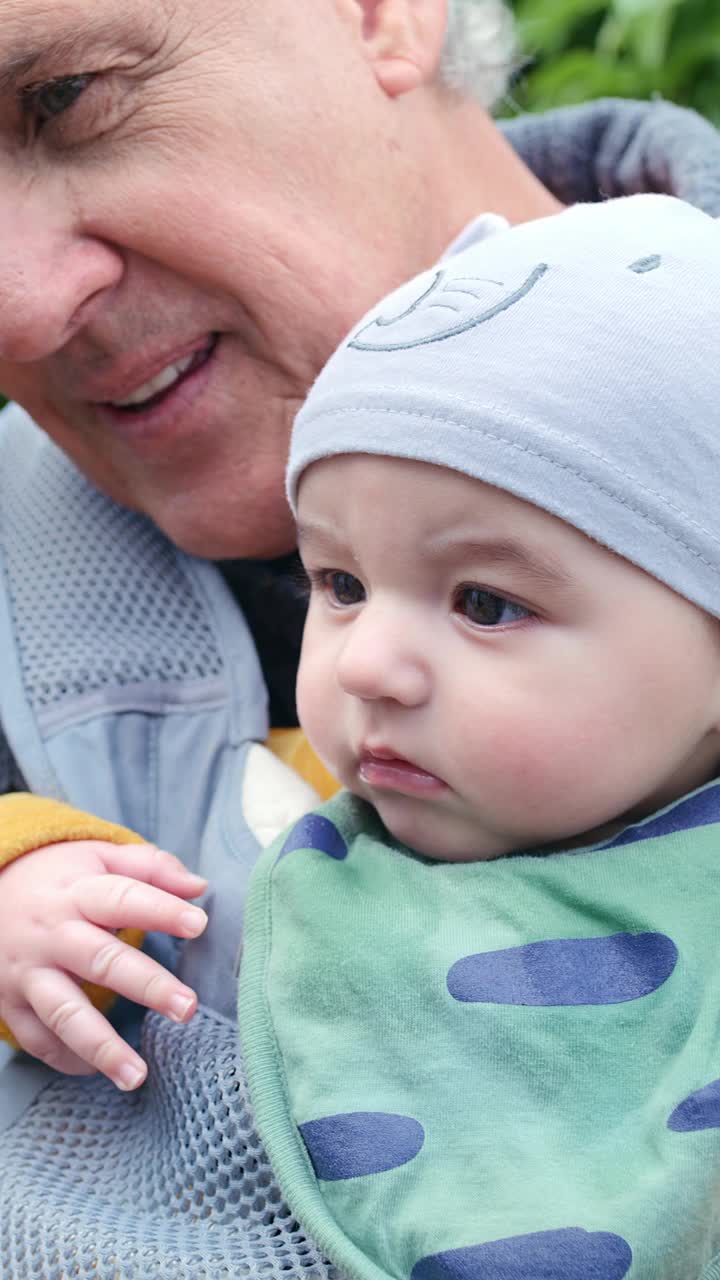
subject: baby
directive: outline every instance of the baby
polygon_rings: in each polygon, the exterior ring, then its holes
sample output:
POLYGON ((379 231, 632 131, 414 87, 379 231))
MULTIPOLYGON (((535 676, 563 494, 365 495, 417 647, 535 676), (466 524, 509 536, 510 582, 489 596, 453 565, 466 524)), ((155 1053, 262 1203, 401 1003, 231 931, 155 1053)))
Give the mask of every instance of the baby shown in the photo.
POLYGON ((312 593, 299 680, 300 717, 315 749, 348 790, 301 822, 262 857, 252 888, 241 977, 241 1027, 259 1125, 290 1207, 336 1265, 357 1280, 715 1280, 720 1277, 720 782, 720 449, 720 361, 720 229, 712 219, 668 197, 638 196, 498 232, 397 292, 362 322, 327 366, 296 423, 287 479, 312 593))

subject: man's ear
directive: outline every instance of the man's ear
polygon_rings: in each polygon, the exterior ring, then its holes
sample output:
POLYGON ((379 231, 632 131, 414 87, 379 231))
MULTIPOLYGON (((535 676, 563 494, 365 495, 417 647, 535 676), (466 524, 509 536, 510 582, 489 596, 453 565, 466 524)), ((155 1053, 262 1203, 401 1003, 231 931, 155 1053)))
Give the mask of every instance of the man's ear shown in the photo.
POLYGON ((367 55, 374 69, 379 84, 388 96, 397 97, 432 81, 438 70, 447 28, 447 0, 353 0, 362 12, 363 37, 367 55))

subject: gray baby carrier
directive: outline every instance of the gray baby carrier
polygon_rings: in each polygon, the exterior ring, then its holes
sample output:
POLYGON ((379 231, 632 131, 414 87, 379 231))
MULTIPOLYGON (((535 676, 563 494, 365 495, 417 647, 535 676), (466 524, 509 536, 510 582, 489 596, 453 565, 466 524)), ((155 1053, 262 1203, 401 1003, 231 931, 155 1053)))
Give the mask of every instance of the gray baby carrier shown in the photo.
MULTIPOLYGON (((247 876, 258 849, 240 802, 255 744, 266 736, 265 698, 258 662, 243 620, 214 568, 179 554, 149 523, 118 508, 98 494, 14 407, 0 418, 0 785, 15 786, 18 765, 30 788, 130 826, 204 872, 213 884, 208 935, 175 955, 168 939, 149 940, 156 953, 197 989, 204 1004, 188 1028, 176 1028, 152 1013, 144 1018, 142 1051, 150 1065, 149 1081, 137 1095, 123 1096, 104 1080, 61 1078, 24 1058, 14 1058, 0 1075, 0 1274, 6 1280, 235 1280, 239 1277, 335 1276, 285 1207, 254 1128, 236 1036, 234 1002, 240 920, 247 876)), ((708 122, 665 103, 607 101, 506 123, 504 131, 536 174, 566 203, 650 190, 669 191, 720 216, 720 141, 708 122)))
MULTIPOLYGON (((0 1071, 0 1275, 5 1280, 213 1280, 217 1277, 329 1277, 333 1274, 285 1206, 254 1127, 237 1040, 235 993, 242 910, 247 878, 259 847, 244 818, 242 800, 249 756, 268 734, 265 692, 252 639, 217 570, 177 552, 146 519, 126 512, 98 494, 20 409, 14 407, 0 416, 0 719, 11 753, 32 791, 61 799, 137 830, 208 876, 210 925, 205 938, 181 946, 166 938, 150 938, 148 948, 198 990, 202 1008, 186 1029, 151 1013, 142 1020, 142 1052, 149 1064, 149 1081, 136 1095, 123 1095, 102 1078, 63 1078, 19 1054, 0 1071)), ((132 1035, 132 1016, 122 1030, 132 1035)))

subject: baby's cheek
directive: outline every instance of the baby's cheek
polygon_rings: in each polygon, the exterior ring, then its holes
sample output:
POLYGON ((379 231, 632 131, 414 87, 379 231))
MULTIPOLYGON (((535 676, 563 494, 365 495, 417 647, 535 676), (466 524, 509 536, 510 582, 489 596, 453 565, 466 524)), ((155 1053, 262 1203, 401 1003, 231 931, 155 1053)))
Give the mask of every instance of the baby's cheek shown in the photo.
POLYGON ((318 648, 309 645, 306 653, 304 649, 298 672, 296 696, 299 721, 315 751, 326 761, 333 760, 336 754, 339 731, 339 716, 338 699, 335 695, 336 684, 324 661, 318 657, 318 648))
POLYGON ((309 735, 313 732, 313 726, 319 706, 319 702, 317 694, 317 686, 319 675, 317 668, 317 661, 313 659, 313 653, 312 646, 303 642, 296 684, 296 699, 299 721, 305 732, 309 735))
POLYGON ((597 777, 602 753, 598 740, 590 725, 567 720, 550 706, 540 712, 504 716, 486 736, 484 742, 477 741, 475 750, 468 748, 468 758, 472 760, 476 776, 484 779, 499 802, 514 807, 519 806, 530 821, 572 806, 572 797, 581 793, 586 795, 597 777))

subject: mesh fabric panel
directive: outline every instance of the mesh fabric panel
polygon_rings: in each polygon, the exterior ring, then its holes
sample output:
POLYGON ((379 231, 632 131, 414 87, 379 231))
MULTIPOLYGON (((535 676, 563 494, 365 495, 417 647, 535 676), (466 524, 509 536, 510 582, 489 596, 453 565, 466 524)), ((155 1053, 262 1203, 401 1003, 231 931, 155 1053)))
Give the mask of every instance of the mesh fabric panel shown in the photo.
POLYGON ((234 1026, 201 1009, 188 1027, 180 1029, 153 1013, 146 1017, 142 1051, 150 1065, 149 1081, 138 1094, 126 1096, 101 1078, 60 1078, 43 1092, 13 1128, 0 1139, 0 1274, 3 1280, 244 1280, 248 1278, 340 1280, 339 1273, 324 1261, 285 1206, 254 1126, 234 1026))
POLYGON ((39 457, 29 484, 23 476, 14 485, 12 469, 3 477, 3 511, 8 582, 27 694, 36 711, 107 688, 217 677, 222 671, 222 659, 205 616, 205 610, 169 543, 150 522, 117 506, 93 489, 59 451, 48 445, 39 457), (52 545, 38 535, 38 529, 52 529, 52 545))

